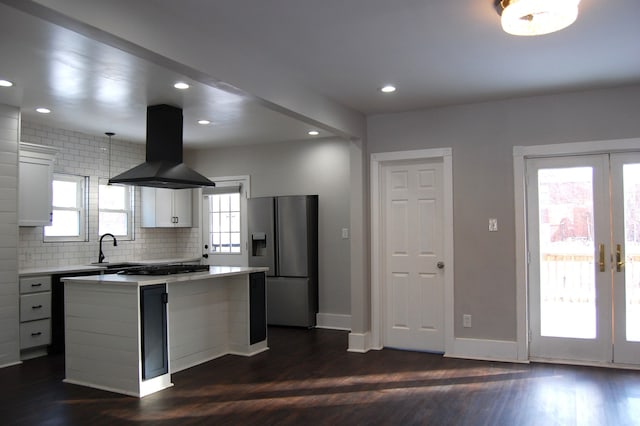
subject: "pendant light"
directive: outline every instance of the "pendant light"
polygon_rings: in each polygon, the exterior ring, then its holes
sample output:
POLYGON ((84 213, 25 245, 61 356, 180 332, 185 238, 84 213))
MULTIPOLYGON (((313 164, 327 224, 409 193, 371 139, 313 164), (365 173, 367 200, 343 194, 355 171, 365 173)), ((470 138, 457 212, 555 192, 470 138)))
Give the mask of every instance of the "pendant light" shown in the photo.
POLYGON ((496 0, 496 8, 501 17, 502 28, 506 32, 513 35, 526 36, 531 36, 547 34, 561 30, 573 24, 577 18, 578 14, 578 6, 581 0, 496 0))

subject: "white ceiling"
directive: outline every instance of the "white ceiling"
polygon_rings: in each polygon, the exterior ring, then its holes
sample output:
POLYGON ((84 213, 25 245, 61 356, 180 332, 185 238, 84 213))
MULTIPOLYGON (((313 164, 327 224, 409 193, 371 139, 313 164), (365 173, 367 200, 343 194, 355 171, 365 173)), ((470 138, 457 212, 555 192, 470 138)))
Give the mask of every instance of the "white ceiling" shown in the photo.
MULTIPOLYGON (((246 67, 245 73, 260 74, 274 63, 292 77, 291 81, 365 115, 507 98, 640 83, 640 0, 582 0, 577 22, 566 30, 546 36, 530 38, 515 37, 503 33, 492 0, 268 0, 203 1, 199 0, 147 0, 128 4, 133 8, 146 8, 171 19, 171 28, 154 28, 194 44, 205 57, 210 46, 226 45, 246 67), (394 95, 383 95, 376 89, 389 82, 399 86, 394 95)), ((75 130, 96 134, 113 131, 120 137, 140 141, 144 139, 145 106, 157 103, 170 103, 183 107, 185 116, 185 145, 226 145, 306 139, 306 130, 318 123, 260 99, 216 80, 215 72, 202 66, 199 82, 186 78, 178 64, 182 56, 179 49, 174 49, 165 64, 158 65, 36 17, 0 3, 0 77, 17 82, 13 88, 0 90, 0 103, 22 106, 24 117, 75 130), (186 92, 177 92, 171 85, 178 79, 186 79, 194 86, 186 92), (47 117, 35 116, 34 107, 48 105, 54 112, 47 117), (203 128, 193 123, 200 118, 210 118, 215 124, 203 128)), ((40 4, 60 11, 93 7, 99 20, 115 25, 130 18, 126 9, 116 0, 38 0, 40 4)), ((150 21, 135 28, 140 41, 151 34, 155 22, 150 21)), ((5 4, 32 3, 25 1, 1 0, 5 4)), ((265 71, 264 85, 271 84, 265 71)))
POLYGON ((249 97, 196 82, 175 72, 53 24, 41 20, 0 4, 0 78, 15 82, 15 87, 0 89, 0 103, 21 106, 23 118, 44 124, 101 136, 108 131, 117 133, 115 137, 143 142, 145 137, 146 109, 148 105, 167 103, 183 108, 185 145, 241 145, 303 139, 310 128, 307 124, 265 107, 249 97), (192 87, 186 91, 177 90, 172 85, 177 81, 187 81, 192 87), (34 111, 38 107, 46 107, 52 110, 52 114, 42 115, 34 111), (205 126, 195 124, 199 119, 208 119, 212 124, 205 126))

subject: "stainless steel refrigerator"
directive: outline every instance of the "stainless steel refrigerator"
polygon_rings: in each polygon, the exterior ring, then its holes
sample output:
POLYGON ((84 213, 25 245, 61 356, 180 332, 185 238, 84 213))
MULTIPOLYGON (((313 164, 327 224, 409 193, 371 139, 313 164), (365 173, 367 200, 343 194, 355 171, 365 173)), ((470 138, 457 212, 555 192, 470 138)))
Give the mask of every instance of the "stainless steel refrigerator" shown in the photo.
POLYGON ((248 228, 250 239, 249 266, 265 266, 269 268, 267 275, 267 324, 274 325, 312 327, 316 325, 316 315, 318 311, 318 195, 305 195, 301 196, 261 197, 248 199, 248 228))

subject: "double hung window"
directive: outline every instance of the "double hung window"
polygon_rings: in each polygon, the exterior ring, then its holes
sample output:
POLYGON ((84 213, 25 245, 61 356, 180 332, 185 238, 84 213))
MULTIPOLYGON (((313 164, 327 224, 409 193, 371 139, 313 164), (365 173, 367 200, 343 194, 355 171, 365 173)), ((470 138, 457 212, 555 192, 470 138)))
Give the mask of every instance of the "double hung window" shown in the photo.
POLYGON ((48 242, 59 241, 87 241, 87 217, 86 213, 87 205, 87 178, 82 176, 58 174, 54 174, 52 186, 52 225, 44 227, 44 241, 48 242))
POLYGON ((98 234, 102 235, 106 233, 110 233, 116 236, 120 239, 129 240, 133 239, 133 187, 122 185, 113 185, 99 184, 99 206, 98 229, 98 234))

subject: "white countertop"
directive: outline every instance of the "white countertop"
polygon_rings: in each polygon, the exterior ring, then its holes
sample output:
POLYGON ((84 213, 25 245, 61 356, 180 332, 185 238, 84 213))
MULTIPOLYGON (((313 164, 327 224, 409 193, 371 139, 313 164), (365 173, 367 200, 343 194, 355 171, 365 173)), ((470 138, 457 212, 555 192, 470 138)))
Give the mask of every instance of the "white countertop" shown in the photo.
POLYGON ((169 283, 185 281, 201 280, 205 279, 248 274, 255 272, 265 272, 269 269, 265 267, 216 266, 210 266, 209 271, 194 272, 177 274, 163 275, 140 275, 112 274, 96 275, 80 277, 70 277, 63 280, 64 282, 77 283, 107 284, 112 285, 136 285, 140 286, 164 283, 169 283))
MULTIPOLYGON (((35 268, 27 268, 19 270, 19 276, 56 275, 67 273, 86 272, 91 272, 107 270, 106 266, 108 262, 101 265, 97 264, 83 265, 48 266, 46 266, 35 268)), ((131 263, 149 265, 171 263, 185 263, 200 262, 199 258, 173 258, 169 259, 136 260, 121 262, 111 262, 116 264, 125 263, 131 263)))

